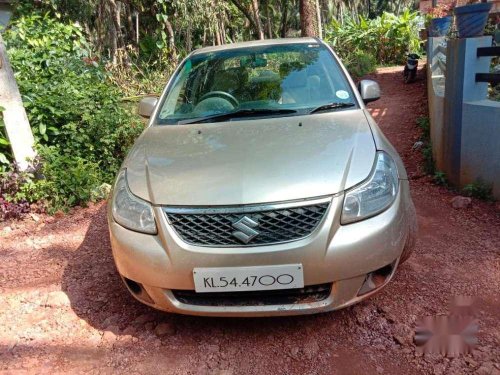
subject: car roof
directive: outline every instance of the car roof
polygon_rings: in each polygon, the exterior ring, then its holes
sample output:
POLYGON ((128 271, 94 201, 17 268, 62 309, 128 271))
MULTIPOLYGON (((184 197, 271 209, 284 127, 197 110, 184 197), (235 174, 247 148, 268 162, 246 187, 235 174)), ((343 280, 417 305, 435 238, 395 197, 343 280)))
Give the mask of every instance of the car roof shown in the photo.
POLYGON ((221 51, 241 48, 261 46, 279 45, 294 44, 299 44, 316 43, 321 42, 320 40, 315 38, 309 37, 304 37, 302 38, 291 38, 271 39, 250 41, 227 44, 217 46, 205 47, 196 50, 192 52, 192 55, 202 54, 203 53, 221 51))

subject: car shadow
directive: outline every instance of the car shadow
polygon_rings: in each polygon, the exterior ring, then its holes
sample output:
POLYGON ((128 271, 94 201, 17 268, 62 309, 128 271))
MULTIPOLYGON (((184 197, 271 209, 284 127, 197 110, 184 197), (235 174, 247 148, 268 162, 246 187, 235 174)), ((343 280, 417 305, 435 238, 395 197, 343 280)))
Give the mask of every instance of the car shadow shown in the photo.
MULTIPOLYGON (((117 335, 129 335, 140 338, 154 333, 155 328, 162 323, 169 324, 175 332, 184 332, 189 335, 200 331, 216 333, 222 331, 240 335, 260 333, 266 335, 271 331, 281 329, 285 326, 292 326, 299 330, 317 329, 322 326, 321 320, 332 319, 333 315, 329 313, 307 316, 263 318, 224 318, 185 316, 159 311, 142 304, 133 298, 126 289, 116 270, 111 251, 108 228, 106 221, 106 208, 104 204, 94 215, 82 243, 69 259, 62 278, 62 290, 67 294, 73 311, 91 326, 101 331, 111 331, 117 335)), ((337 316, 344 316, 346 312, 337 312, 337 316)))

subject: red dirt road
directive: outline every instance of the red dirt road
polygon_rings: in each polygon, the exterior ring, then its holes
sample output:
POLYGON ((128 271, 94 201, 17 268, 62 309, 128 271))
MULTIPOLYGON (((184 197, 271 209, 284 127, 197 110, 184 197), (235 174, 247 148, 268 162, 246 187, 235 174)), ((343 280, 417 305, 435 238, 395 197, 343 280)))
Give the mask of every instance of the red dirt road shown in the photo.
POLYGON ((500 257, 500 217, 493 204, 473 200, 471 207, 459 210, 452 209, 450 201, 456 194, 435 185, 420 171, 421 151, 411 149, 420 136, 414 119, 426 113, 425 83, 421 80, 411 85, 403 85, 400 68, 384 68, 376 76, 381 85, 384 97, 370 106, 382 129, 401 154, 408 170, 420 228, 418 244, 413 257, 401 267, 394 280, 380 293, 367 301, 341 311, 311 316, 261 319, 227 319, 178 316, 155 311, 135 301, 122 286, 114 267, 109 244, 104 204, 76 210, 61 218, 44 217, 0 225, 0 373, 76 373, 189 374, 410 374, 500 374, 500 257), (457 295, 469 295, 477 298, 479 329, 479 344, 472 354, 449 360, 440 355, 418 355, 413 344, 413 333, 419 316, 448 314, 450 300, 457 295))

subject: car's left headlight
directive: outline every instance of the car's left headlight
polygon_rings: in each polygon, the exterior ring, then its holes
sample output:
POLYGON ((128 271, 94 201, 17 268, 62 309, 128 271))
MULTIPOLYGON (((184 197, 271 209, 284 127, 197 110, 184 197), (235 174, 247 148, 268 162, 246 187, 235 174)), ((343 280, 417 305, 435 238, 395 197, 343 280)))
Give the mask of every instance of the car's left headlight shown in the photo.
POLYGON ((397 167, 393 159, 386 152, 380 151, 376 153, 375 165, 368 179, 359 186, 347 191, 345 195, 341 220, 341 224, 347 224, 368 218, 377 214, 388 208, 395 201, 399 187, 399 181, 397 167))
POLYGON ((113 192, 112 205, 112 212, 114 220, 119 224, 129 229, 140 232, 150 234, 157 234, 157 229, 152 206, 147 202, 133 195, 128 187, 125 169, 118 174, 113 192))

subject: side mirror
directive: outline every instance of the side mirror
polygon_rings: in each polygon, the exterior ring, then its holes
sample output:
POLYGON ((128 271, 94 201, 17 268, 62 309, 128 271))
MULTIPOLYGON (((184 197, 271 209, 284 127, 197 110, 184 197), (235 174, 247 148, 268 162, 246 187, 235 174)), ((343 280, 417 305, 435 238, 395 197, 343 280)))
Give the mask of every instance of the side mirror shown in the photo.
POLYGON ((147 118, 151 117, 152 114, 158 101, 158 97, 144 97, 144 98, 140 100, 138 107, 138 114, 143 117, 147 118))
POLYGON ((380 97, 380 88, 377 82, 376 82, 372 80, 362 80, 358 85, 358 89, 363 100, 365 104, 374 101, 378 100, 380 97))

